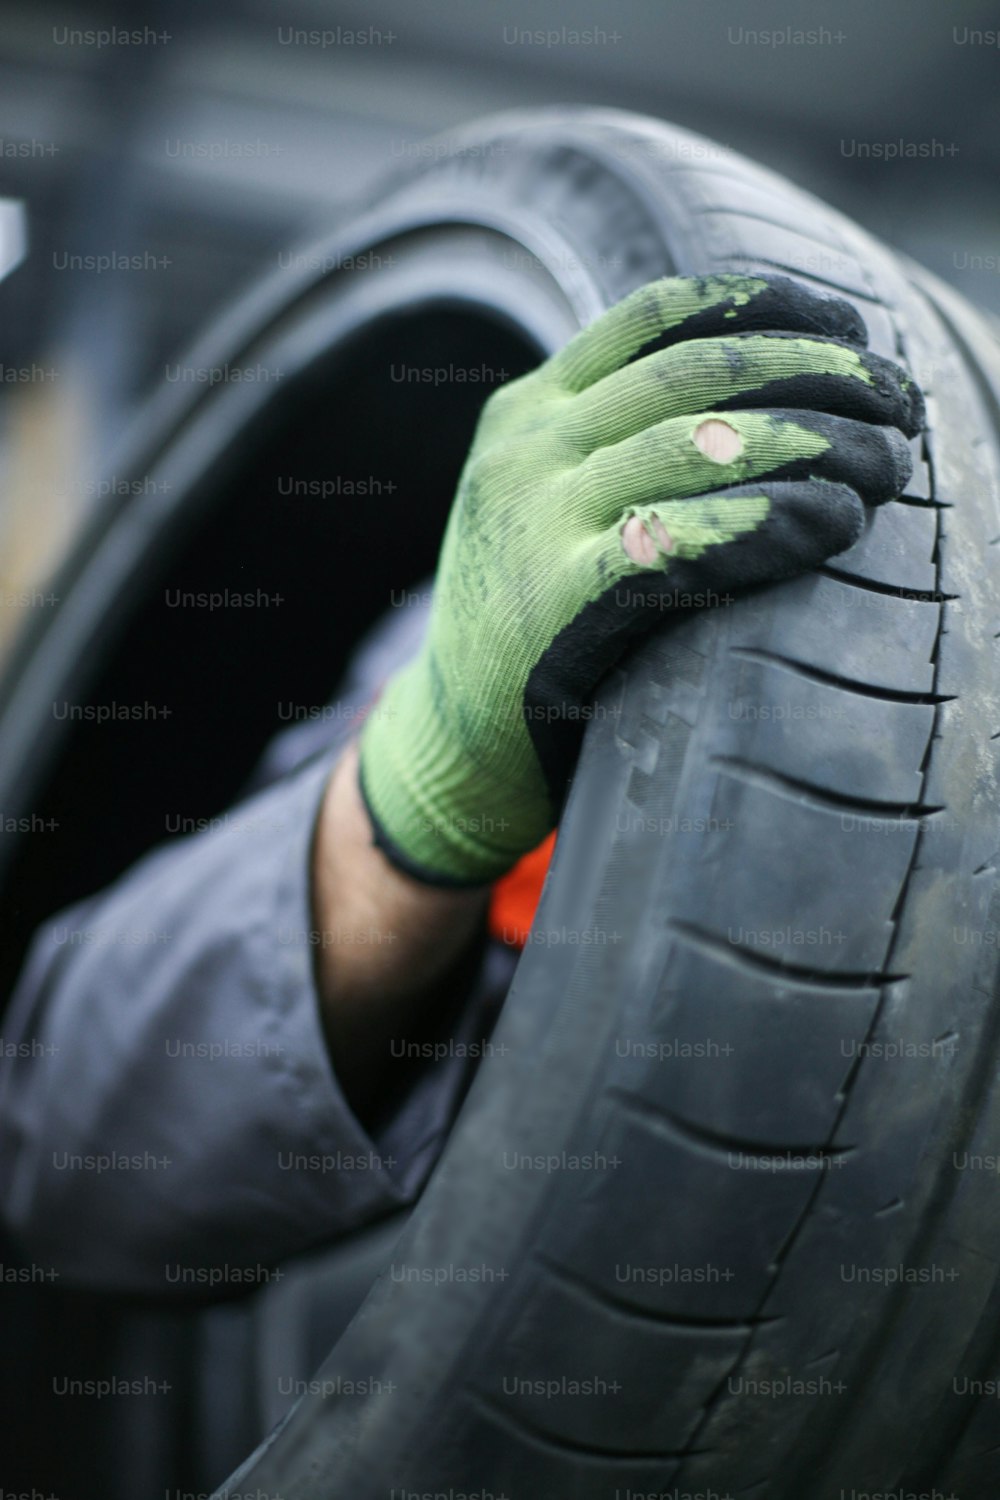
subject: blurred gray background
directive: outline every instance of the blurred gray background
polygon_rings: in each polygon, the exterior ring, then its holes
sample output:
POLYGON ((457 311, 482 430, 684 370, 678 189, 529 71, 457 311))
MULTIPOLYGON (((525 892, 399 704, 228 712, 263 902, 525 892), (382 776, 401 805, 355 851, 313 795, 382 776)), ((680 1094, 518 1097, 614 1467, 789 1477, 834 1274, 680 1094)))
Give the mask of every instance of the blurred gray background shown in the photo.
POLYGON ((422 0, 284 0, 203 0, 88 8, 34 1, 0 10, 0 190, 25 202, 31 243, 27 259, 1 287, 0 362, 7 372, 38 362, 37 378, 0 381, 1 544, 8 521, 5 573, 36 574, 36 554, 75 520, 72 478, 106 451, 141 398, 193 334, 245 284, 276 265, 298 238, 335 221, 388 170, 404 164, 421 138, 491 111, 535 103, 588 102, 647 111, 704 132, 790 175, 934 269, 974 299, 1000 312, 1000 8, 984 0, 710 0, 422 0), (74 269, 72 256, 139 256, 141 268, 115 272, 74 269), (118 27, 133 37, 107 42, 94 34, 118 27))

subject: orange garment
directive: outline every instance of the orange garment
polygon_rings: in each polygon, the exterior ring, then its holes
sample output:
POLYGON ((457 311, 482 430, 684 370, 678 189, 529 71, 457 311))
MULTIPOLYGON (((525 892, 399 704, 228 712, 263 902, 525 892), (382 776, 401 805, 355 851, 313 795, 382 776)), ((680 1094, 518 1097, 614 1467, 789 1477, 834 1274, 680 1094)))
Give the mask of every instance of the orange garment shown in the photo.
POLYGON ((553 830, 541 844, 520 859, 516 865, 493 886, 489 911, 489 931, 494 938, 516 948, 524 948, 541 894, 555 842, 557 830, 553 830))

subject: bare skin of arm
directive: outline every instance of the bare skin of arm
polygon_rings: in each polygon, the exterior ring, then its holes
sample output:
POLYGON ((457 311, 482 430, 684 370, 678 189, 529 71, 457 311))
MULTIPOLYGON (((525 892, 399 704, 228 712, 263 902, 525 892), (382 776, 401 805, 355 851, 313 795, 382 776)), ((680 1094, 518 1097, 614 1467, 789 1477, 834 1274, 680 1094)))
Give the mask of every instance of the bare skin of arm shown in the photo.
POLYGON ((371 825, 358 788, 357 747, 352 742, 333 770, 319 815, 313 849, 312 880, 316 967, 322 1022, 332 1063, 352 1110, 369 1127, 390 1107, 410 1072, 392 1058, 392 1043, 426 1038, 446 1019, 451 995, 460 989, 483 936, 489 889, 445 890, 413 880, 390 864, 373 842, 371 825))

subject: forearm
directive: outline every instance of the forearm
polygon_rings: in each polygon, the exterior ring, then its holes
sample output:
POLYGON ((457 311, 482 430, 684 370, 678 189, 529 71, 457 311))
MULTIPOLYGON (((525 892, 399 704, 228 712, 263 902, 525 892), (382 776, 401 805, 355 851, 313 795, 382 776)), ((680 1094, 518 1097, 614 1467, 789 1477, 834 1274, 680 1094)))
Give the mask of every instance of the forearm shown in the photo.
POLYGON ((317 981, 323 1026, 334 1069, 353 1110, 366 1125, 390 1110, 408 1075, 393 1059, 406 1049, 392 1044, 426 1038, 444 1024, 477 954, 483 932, 488 891, 484 888, 457 890, 421 884, 395 868, 374 844, 371 824, 358 788, 357 747, 353 743, 339 761, 330 780, 317 823, 312 862, 313 915, 316 926, 317 981))

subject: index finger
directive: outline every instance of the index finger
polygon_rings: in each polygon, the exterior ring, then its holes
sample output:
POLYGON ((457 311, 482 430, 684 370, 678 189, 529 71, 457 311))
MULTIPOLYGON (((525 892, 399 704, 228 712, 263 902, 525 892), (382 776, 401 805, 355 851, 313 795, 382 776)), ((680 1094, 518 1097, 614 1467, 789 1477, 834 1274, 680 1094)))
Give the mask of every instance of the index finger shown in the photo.
POLYGON ((859 312, 845 299, 818 294, 786 276, 721 274, 699 277, 670 277, 651 282, 635 290, 572 338, 548 363, 551 374, 564 389, 577 393, 636 359, 686 340, 737 332, 770 330, 809 333, 845 340, 864 347, 868 335, 859 312))

